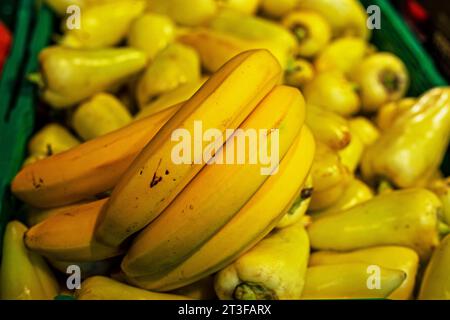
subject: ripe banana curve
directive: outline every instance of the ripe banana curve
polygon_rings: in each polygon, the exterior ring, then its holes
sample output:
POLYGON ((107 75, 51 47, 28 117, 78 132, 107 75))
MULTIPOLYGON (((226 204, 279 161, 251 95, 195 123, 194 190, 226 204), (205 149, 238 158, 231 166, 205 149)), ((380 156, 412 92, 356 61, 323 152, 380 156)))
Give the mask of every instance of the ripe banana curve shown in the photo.
MULTIPOLYGON (((99 241, 111 246, 117 246, 134 233, 142 229, 162 212, 205 165, 203 161, 198 164, 194 163, 188 163, 176 164, 171 157, 175 143, 170 139, 175 129, 182 129, 194 134, 195 122, 201 121, 203 130, 216 129, 224 133, 226 129, 236 129, 247 118, 263 97, 269 93, 281 77, 281 67, 273 56, 267 50, 253 50, 242 53, 232 59, 210 78, 194 96, 184 104, 180 111, 173 116, 145 148, 122 177, 113 191, 110 200, 100 216, 96 231, 96 236, 99 241)), ((210 143, 202 141, 202 147, 205 148, 210 143)))

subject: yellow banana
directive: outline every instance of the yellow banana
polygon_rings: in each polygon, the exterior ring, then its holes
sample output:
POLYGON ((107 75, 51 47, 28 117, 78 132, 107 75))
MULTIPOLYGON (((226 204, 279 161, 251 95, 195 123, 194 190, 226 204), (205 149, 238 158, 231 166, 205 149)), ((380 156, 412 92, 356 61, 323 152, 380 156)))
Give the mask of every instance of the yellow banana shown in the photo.
POLYGON ((369 146, 363 157, 361 164, 362 175, 368 181, 373 181, 383 177, 401 188, 426 185, 429 179, 439 167, 445 154, 450 138, 450 87, 431 89, 423 95, 414 106, 400 115, 389 128, 384 131, 380 137, 373 145, 369 146))
POLYGON ((34 154, 36 155, 31 155, 27 157, 24 161, 22 165, 22 168, 26 166, 34 163, 40 160, 47 158, 47 156, 42 154, 34 154))
POLYGON ((167 109, 176 104, 183 103, 188 100, 200 89, 207 79, 204 78, 197 81, 187 83, 165 94, 161 95, 158 99, 143 107, 143 109, 136 115, 135 119, 139 120, 157 113, 167 109))
POLYGON ((81 50, 66 48, 58 46, 54 46, 46 48, 40 53, 39 57, 42 73, 40 76, 42 96, 45 102, 58 109, 70 107, 97 93, 114 89, 144 68, 147 62, 145 54, 138 50, 130 48, 122 48, 90 50, 81 50))
POLYGON ((360 63, 368 52, 368 43, 363 39, 355 37, 343 37, 335 40, 325 47, 323 51, 320 52, 314 61, 314 65, 319 73, 332 70, 337 70, 342 72, 346 75, 349 75, 354 68, 360 63))
POLYGON ((362 105, 362 110, 367 113, 376 111, 384 104, 391 101, 395 101, 403 97, 409 85, 409 77, 407 69, 403 62, 393 54, 384 52, 372 54, 365 58, 354 68, 350 74, 350 79, 358 85, 358 92, 360 93, 362 105))
POLYGON ((391 127, 395 120, 405 112, 410 109, 416 104, 417 100, 416 98, 407 97, 402 99, 384 104, 378 111, 376 117, 375 122, 379 128, 383 131, 391 127))
POLYGON ((60 42, 62 46, 81 49, 92 49, 109 47, 117 44, 124 39, 129 31, 132 21, 145 11, 146 1, 140 0, 118 0, 108 3, 102 3, 84 8, 80 17, 80 28, 75 28, 66 31, 60 42))
POLYGON ((78 300, 189 300, 188 297, 173 294, 161 293, 156 293, 136 288, 122 283, 106 277, 98 276, 94 276, 83 281, 81 285, 81 289, 76 291, 75 296, 78 300))
POLYGON ((216 275, 215 284, 216 293, 221 300, 284 300, 299 299, 302 293, 309 255, 309 242, 307 233, 301 224, 296 224, 286 228, 276 230, 216 275))
POLYGON ((200 59, 196 51, 190 47, 177 43, 173 43, 159 53, 148 67, 137 83, 136 94, 137 102, 141 108, 157 96, 171 91, 183 84, 199 80, 201 75, 200 59))
POLYGON ((235 157, 234 153, 237 145, 237 152, 244 152, 244 163, 213 163, 204 168, 185 188, 171 204, 145 229, 136 238, 124 259, 121 266, 126 275, 132 277, 159 274, 178 265, 225 225, 245 204, 267 179, 270 174, 277 174, 278 163, 269 164, 268 175, 262 174, 262 170, 267 164, 251 162, 250 158, 259 157, 262 152, 278 153, 278 161, 282 159, 293 142, 303 124, 305 114, 303 97, 297 89, 284 86, 277 86, 261 102, 254 111, 240 127, 245 132, 249 130, 264 130, 268 128, 278 130, 278 141, 274 141, 270 132, 264 140, 251 139, 244 145, 237 139, 233 137, 228 140, 220 151, 215 152, 216 159, 228 159, 229 152, 235 157), (204 188, 208 185, 214 185, 216 188, 204 188), (279 148, 276 152, 274 147, 279 148))
POLYGON ((160 51, 164 49, 175 40, 176 32, 176 27, 173 21, 168 17, 164 15, 148 12, 134 20, 130 28, 128 36, 128 46, 139 49, 146 53, 149 60, 153 60, 160 51))
POLYGON ((334 38, 350 35, 360 37, 367 40, 370 36, 370 31, 366 24, 367 20, 367 14, 365 9, 359 1, 351 0, 329 1, 331 0, 302 0, 298 2, 298 9, 306 9, 317 12, 325 18, 331 27, 332 33, 334 38))
POLYGON ((217 298, 214 288, 214 276, 208 276, 194 283, 184 287, 177 289, 171 293, 188 297, 193 299, 200 300, 216 300, 217 298))
POLYGON ((301 0, 261 0, 261 9, 264 14, 273 18, 280 18, 295 8, 300 1, 301 0))
POLYGON ((94 231, 97 218, 108 199, 104 199, 75 207, 73 211, 54 215, 29 229, 26 233, 24 240, 27 247, 33 251, 55 260, 68 261, 79 261, 86 262, 103 260, 121 254, 121 249, 108 247, 96 241, 94 237, 94 231))
POLYGON ((300 56, 309 58, 316 55, 324 49, 331 39, 331 30, 326 20, 319 14, 315 12, 306 10, 300 11, 293 11, 285 16, 282 21, 282 24, 296 36, 298 43, 295 50, 295 54, 300 56))
POLYGON ((370 187, 360 180, 355 178, 352 178, 345 187, 343 193, 335 203, 325 209, 326 210, 315 211, 313 217, 315 219, 331 214, 337 213, 341 211, 346 210, 373 198, 374 194, 370 187))
POLYGON ((333 112, 323 109, 311 104, 307 104, 306 123, 311 129, 316 139, 322 143, 335 150, 339 150, 345 148, 351 142, 351 135, 348 121, 343 117, 333 112))
POLYGON ((303 91, 307 103, 315 105, 329 111, 331 111, 343 116, 349 116, 358 112, 360 108, 360 101, 359 97, 355 91, 353 86, 344 76, 340 71, 329 71, 317 74, 315 78, 305 86, 303 91))
POLYGON ((178 111, 181 106, 177 105, 152 116, 133 123, 121 129, 83 144, 65 152, 26 166, 17 174, 12 183, 11 190, 18 198, 35 207, 42 208, 52 208, 78 202, 83 199, 90 198, 98 194, 112 189, 118 180, 137 155, 154 136, 169 118, 178 111))
POLYGON ((191 27, 200 25, 205 23, 217 13, 218 5, 215 0, 192 0, 188 1, 184 0, 148 0, 148 10, 161 14, 165 14, 174 20, 178 24, 191 27))
POLYGON ((379 287, 376 286, 376 281, 374 281, 374 287, 370 287, 371 277, 371 265, 364 263, 347 263, 349 264, 326 265, 307 268, 305 284, 302 297, 303 300, 312 299, 380 299, 389 297, 389 295, 402 285, 406 276, 404 271, 385 268, 379 268, 379 274, 373 274, 373 276, 379 276, 379 287))
POLYGON ((377 127, 368 119, 364 117, 361 116, 350 119, 349 122, 351 132, 358 136, 361 140, 365 147, 373 144, 380 137, 380 133, 377 127))
POLYGON ((12 221, 7 224, 4 236, 2 256, 2 261, 0 273, 0 291, 2 300, 51 300, 57 295, 59 290, 57 282, 42 257, 32 252, 28 251, 24 244, 23 238, 27 229, 24 225, 17 221, 12 221))
POLYGON ((90 140, 121 128, 131 122, 132 117, 128 109, 114 96, 109 94, 101 93, 94 96, 88 101, 82 104, 77 108, 72 117, 72 125, 76 132, 85 140, 90 140))
POLYGON ((257 49, 267 49, 275 56, 283 69, 287 68, 290 53, 286 52, 286 47, 271 39, 257 41, 253 40, 244 39, 225 33, 205 28, 201 28, 181 34, 178 39, 181 42, 194 48, 200 56, 205 69, 210 72, 215 72, 225 64, 229 60, 238 54, 248 50, 257 49))
POLYGON ((430 191, 423 189, 407 189, 383 194, 344 211, 315 220, 308 228, 312 248, 322 250, 331 250, 344 251, 383 245, 397 245, 409 247, 415 250, 424 261, 428 259, 432 251, 437 245, 439 241, 437 213, 441 206, 439 199, 430 191))
POLYGON ((450 279, 449 275, 450 255, 450 235, 447 235, 442 241, 435 251, 426 269, 422 282, 418 298, 422 300, 450 300, 450 279))
POLYGON ((112 269, 114 265, 114 259, 110 259, 98 261, 86 262, 74 262, 60 261, 52 259, 47 259, 50 265, 55 269, 66 275, 67 275, 67 271, 69 267, 74 265, 79 267, 81 271, 81 278, 83 279, 94 276, 103 275, 108 275, 112 269))
MULTIPOLYGON (((236 129, 253 110, 262 98, 270 92, 281 76, 281 69, 275 58, 267 50, 253 50, 240 54, 231 60, 207 81, 199 91, 189 100, 182 107, 144 149, 124 174, 116 186, 108 203, 100 217, 95 236, 102 242, 109 245, 116 246, 121 243, 128 237, 143 228, 160 214, 195 176, 211 158, 207 156, 202 160, 198 154, 188 163, 175 164, 172 158, 172 150, 177 144, 170 139, 175 129, 181 129, 185 132, 194 133, 194 129, 201 120, 202 130, 216 129, 223 134, 230 129, 236 129)), ((203 141, 196 141, 202 150, 211 143, 203 141)))
POLYGON ((215 0, 218 4, 219 8, 226 8, 233 9, 240 12, 248 14, 254 14, 257 10, 259 6, 261 0, 215 0))
POLYGON ((30 140, 28 146, 28 150, 30 155, 49 157, 55 154, 57 154, 70 149, 80 144, 80 141, 71 134, 67 129, 60 125, 55 123, 47 125, 35 134, 30 140))
POLYGON ((384 246, 358 250, 346 253, 341 253, 329 251, 320 251, 312 254, 309 261, 309 266, 334 265, 352 263, 364 263, 394 270, 401 270, 406 274, 406 278, 400 286, 388 296, 389 299, 402 300, 412 299, 415 284, 417 271, 419 266, 419 258, 416 252, 411 249, 405 247, 391 246, 384 246))
POLYGON ((66 206, 50 209, 40 209, 31 207, 27 209, 26 219, 26 223, 29 228, 43 221, 52 216, 57 214, 70 212, 77 208, 81 205, 90 202, 88 201, 82 202, 66 206))
POLYGON ((278 173, 269 177, 263 185, 238 213, 220 230, 207 242, 181 264, 172 270, 167 270, 164 274, 153 277, 143 277, 130 279, 137 285, 154 290, 168 290, 180 287, 196 281, 225 267, 247 250, 253 246, 274 228, 295 200, 302 188, 314 157, 314 139, 305 125, 301 134, 286 156, 282 159, 278 173), (239 241, 230 241, 230 239, 239 239, 239 241))

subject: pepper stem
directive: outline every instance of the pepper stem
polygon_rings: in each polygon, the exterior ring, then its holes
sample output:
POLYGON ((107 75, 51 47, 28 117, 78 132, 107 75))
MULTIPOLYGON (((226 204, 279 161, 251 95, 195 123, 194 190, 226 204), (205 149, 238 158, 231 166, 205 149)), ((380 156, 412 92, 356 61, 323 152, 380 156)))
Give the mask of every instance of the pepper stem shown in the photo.
POLYGON ((308 31, 306 27, 304 25, 300 24, 297 24, 292 27, 292 31, 296 37, 298 42, 301 43, 308 37, 308 31))
POLYGON ((383 85, 387 90, 388 91, 392 93, 398 91, 400 87, 400 79, 396 73, 394 71, 390 70, 386 70, 384 71, 383 71, 380 77, 383 85))
POLYGON ((257 283, 243 282, 236 287, 234 293, 234 299, 239 300, 278 300, 276 293, 271 289, 267 288, 263 285, 257 283))
POLYGON ((41 73, 32 73, 27 75, 27 80, 31 82, 32 83, 36 84, 38 87, 42 89, 45 86, 42 75, 41 73))
POLYGON ((441 236, 443 237, 450 233, 450 226, 449 226, 441 221, 439 221, 438 224, 438 231, 440 235, 441 236))

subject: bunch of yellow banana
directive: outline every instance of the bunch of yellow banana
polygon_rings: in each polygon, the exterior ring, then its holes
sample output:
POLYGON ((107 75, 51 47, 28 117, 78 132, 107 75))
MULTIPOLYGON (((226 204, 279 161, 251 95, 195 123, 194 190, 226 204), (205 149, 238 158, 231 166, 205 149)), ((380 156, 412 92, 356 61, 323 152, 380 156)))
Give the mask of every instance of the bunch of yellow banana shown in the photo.
POLYGON ((10 222, 6 230, 0 280, 0 292, 3 299, 52 299, 59 293, 74 295, 79 300, 281 299, 450 299, 449 269, 450 265, 450 203, 449 178, 438 170, 450 140, 450 92, 448 87, 432 89, 421 96, 404 98, 410 81, 408 71, 401 59, 390 52, 379 52, 369 41, 366 12, 358 0, 44 0, 60 16, 68 20, 68 5, 81 7, 80 28, 63 27, 57 44, 43 50, 40 55, 40 73, 28 76, 40 87, 42 100, 54 110, 48 112, 50 121, 29 140, 28 158, 10 185, 14 195, 26 204, 28 229, 17 221, 10 222), (63 277, 70 265, 79 265, 83 281, 79 290, 60 289, 45 261, 63 277), (266 131, 254 141, 248 129, 266 131), (180 148, 186 134, 193 151, 180 148), (265 153, 272 161, 261 163, 265 153))

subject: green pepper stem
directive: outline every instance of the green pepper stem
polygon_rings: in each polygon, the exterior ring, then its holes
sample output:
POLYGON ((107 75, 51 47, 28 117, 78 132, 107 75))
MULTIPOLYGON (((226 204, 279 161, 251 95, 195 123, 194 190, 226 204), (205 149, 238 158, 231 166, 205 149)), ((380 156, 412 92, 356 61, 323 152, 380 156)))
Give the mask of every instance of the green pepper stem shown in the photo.
POLYGON ((235 300, 278 300, 276 293, 272 290, 260 284, 247 282, 243 282, 236 287, 233 295, 235 300))
POLYGON ((31 82, 32 83, 36 84, 39 88, 43 88, 45 86, 42 75, 41 73, 32 73, 27 75, 27 80, 31 82))

